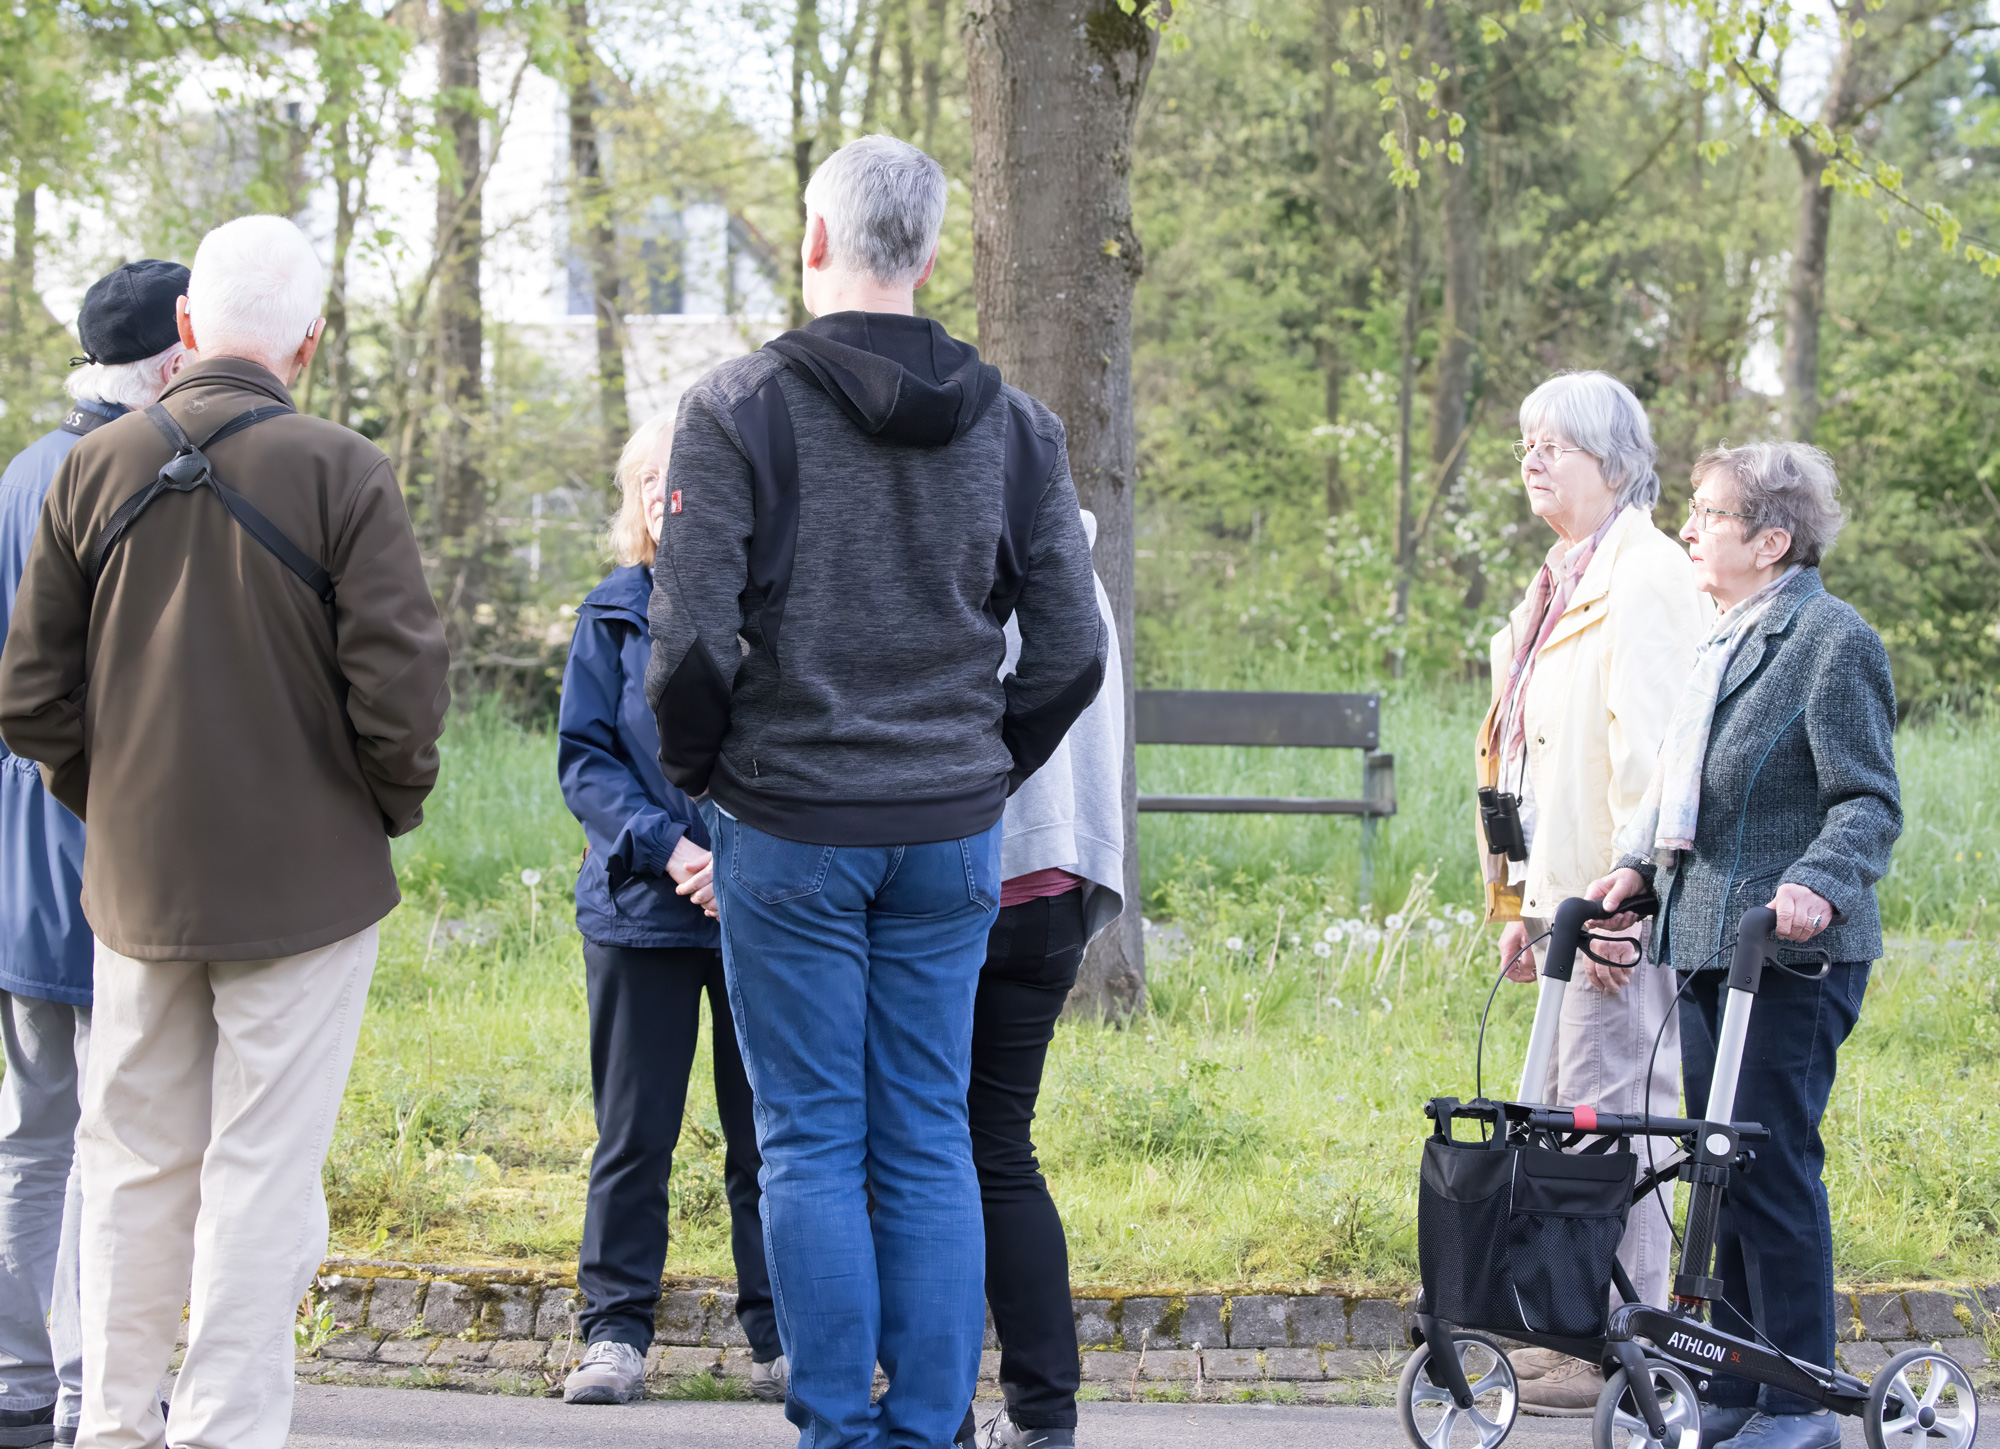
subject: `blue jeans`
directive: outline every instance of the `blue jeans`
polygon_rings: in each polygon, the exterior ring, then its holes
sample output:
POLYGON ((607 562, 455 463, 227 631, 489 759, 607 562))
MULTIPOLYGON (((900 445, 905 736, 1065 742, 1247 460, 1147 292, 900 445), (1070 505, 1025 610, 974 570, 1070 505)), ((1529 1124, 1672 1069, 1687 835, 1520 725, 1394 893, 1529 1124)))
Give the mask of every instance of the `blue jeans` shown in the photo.
POLYGON ((762 1173, 765 1244, 780 1337, 791 1365, 787 1417, 801 1430, 801 1449, 943 1449, 951 1443, 976 1384, 984 1327, 984 1236, 966 1110, 974 997, 999 894, 999 825, 966 840, 898 847, 813 846, 774 837, 703 804, 711 836, 727 983, 753 1096, 762 1173), (878 1406, 869 1401, 877 1361, 891 1383, 878 1406))
MULTIPOLYGON (((1829 1203, 1822 1177, 1825 1153, 1819 1129, 1833 1086, 1838 1050, 1858 1020, 1870 964, 1836 963, 1822 981, 1805 981, 1773 967, 1764 970, 1742 1061, 1735 1116, 1759 1123, 1771 1133, 1748 1172, 1731 1173, 1720 1223, 1716 1267, 1724 1295, 1713 1307, 1713 1324, 1727 1333, 1756 1340, 1750 1324, 1781 1351, 1811 1364, 1833 1368, 1836 1330, 1829 1203)), ((1690 1117, 1701 1118, 1707 1110, 1728 972, 1702 971, 1688 988, 1680 1013, 1685 1091, 1690 1117)), ((1717 1374, 1709 1400, 1721 1406, 1756 1406, 1773 1415, 1811 1413, 1818 1404, 1790 1391, 1717 1374)))

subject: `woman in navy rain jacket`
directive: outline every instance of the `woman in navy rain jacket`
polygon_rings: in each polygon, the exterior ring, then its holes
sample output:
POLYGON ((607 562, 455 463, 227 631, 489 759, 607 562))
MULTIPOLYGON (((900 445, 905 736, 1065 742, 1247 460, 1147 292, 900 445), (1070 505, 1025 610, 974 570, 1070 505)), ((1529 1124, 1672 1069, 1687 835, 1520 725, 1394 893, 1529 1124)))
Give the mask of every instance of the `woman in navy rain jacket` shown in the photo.
POLYGON ((625 1402, 643 1396, 643 1359, 650 1345, 669 1232, 668 1184, 697 1040, 701 996, 707 992, 712 1020, 715 1090, 726 1144, 725 1180, 739 1288, 736 1309, 753 1356, 752 1387, 759 1397, 782 1398, 785 1380, 763 1249, 752 1100, 727 999, 717 925, 675 887, 707 863, 709 840, 693 804, 660 772, 657 729, 642 687, 651 645, 646 621, 671 419, 663 415, 644 424, 624 449, 617 470, 624 500, 610 539, 620 565, 583 602, 569 653, 559 710, 559 771, 566 802, 583 825, 588 847, 574 887, 578 928, 584 939, 594 1107, 600 1137, 591 1168, 577 1282, 586 1303, 579 1322, 590 1347, 565 1384, 565 1399, 577 1403, 625 1402))

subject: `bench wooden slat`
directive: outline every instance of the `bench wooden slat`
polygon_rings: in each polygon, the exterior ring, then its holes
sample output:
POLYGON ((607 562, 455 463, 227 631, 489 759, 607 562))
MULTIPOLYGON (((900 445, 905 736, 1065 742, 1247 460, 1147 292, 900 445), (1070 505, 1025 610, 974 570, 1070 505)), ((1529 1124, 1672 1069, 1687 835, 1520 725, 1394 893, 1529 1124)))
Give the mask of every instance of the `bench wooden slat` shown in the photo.
POLYGON ((1360 816, 1380 816, 1394 813, 1393 806, 1385 810, 1380 803, 1366 800, 1295 797, 1247 797, 1208 795, 1141 795, 1136 806, 1140 812, 1177 813, 1306 814, 1360 816))
MULTIPOLYGON (((1135 738, 1139 744, 1155 744, 1377 749, 1379 742, 1379 695, 1353 694, 1168 690, 1141 690, 1136 693, 1135 738)), ((1324 811, 1314 813, 1359 813, 1324 811)))

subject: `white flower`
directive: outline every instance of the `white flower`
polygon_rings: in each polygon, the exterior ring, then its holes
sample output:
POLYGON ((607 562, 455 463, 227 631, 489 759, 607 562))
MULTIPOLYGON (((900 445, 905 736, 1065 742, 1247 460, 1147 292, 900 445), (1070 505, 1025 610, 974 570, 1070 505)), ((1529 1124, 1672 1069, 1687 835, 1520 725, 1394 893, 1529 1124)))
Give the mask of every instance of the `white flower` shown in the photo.
POLYGON ((1296 947, 1301 944, 1301 936, 1297 934, 1293 934, 1290 938, 1290 945, 1296 947))
POLYGON ((1347 932, 1351 934, 1359 934, 1365 929, 1367 923, 1358 918, 1350 918, 1345 924, 1347 932))
POLYGON ((1446 932, 1449 928, 1448 922, 1440 918, 1433 917, 1426 920, 1424 924, 1427 930, 1434 935, 1446 932))
POLYGON ((1327 928, 1323 933, 1323 942, 1330 944, 1337 944, 1342 940, 1344 933, 1342 925, 1336 924, 1327 928))
POLYGON ((1385 1014, 1392 1012, 1394 1008, 1390 999, 1386 997, 1380 998, 1382 1008, 1385 1014))
POLYGON ((1372 948, 1380 944, 1384 933, 1380 930, 1372 927, 1364 932, 1362 938, 1365 947, 1372 948))
POLYGON ((1328 958, 1333 954, 1332 947, 1327 941, 1323 940, 1313 944, 1312 950, 1314 955, 1322 959, 1328 958))
POLYGON ((1405 919, 1400 913, 1388 915, 1384 922, 1384 926, 1388 931, 1395 932, 1403 929, 1406 923, 1405 919))
POLYGON ((541 873, 537 870, 531 868, 522 870, 520 877, 523 884, 530 887, 538 885, 542 878, 541 873))
POLYGON ((1230 936, 1225 941, 1225 948, 1232 952, 1242 951, 1244 945, 1243 939, 1239 936, 1230 936))
POLYGON ((1469 928, 1475 924, 1476 920, 1475 912, 1464 908, 1457 913, 1456 919, 1459 926, 1469 928))
POLYGON ((1243 999, 1247 1002, 1252 1002, 1256 999, 1257 993, 1253 991, 1244 993, 1243 999))

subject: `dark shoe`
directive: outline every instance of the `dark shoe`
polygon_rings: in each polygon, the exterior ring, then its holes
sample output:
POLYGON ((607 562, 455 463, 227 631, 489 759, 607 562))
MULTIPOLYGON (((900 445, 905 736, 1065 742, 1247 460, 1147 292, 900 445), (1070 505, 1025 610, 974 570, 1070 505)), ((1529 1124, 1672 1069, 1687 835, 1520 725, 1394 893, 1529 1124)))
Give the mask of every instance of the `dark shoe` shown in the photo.
POLYGON ((1013 1423, 1008 1409, 1003 1408, 975 1437, 976 1449, 1075 1449, 1074 1429, 1061 1428, 1024 1427, 1013 1423))
POLYGON ((18 1410, 0 1409, 0 1446, 17 1449, 48 1444, 54 1441, 56 1433, 54 1422, 55 1407, 53 1402, 41 1408, 32 1410, 18 1410))
POLYGON ((1704 1403, 1700 1405, 1701 1427, 1701 1449, 1716 1449, 1739 1433, 1756 1412, 1753 1406, 1716 1406, 1704 1403))
POLYGON ((1841 1442, 1840 1420, 1829 1412, 1793 1415, 1769 1415, 1757 1411, 1734 1437, 1723 1442, 1722 1449, 1839 1449, 1841 1442))

